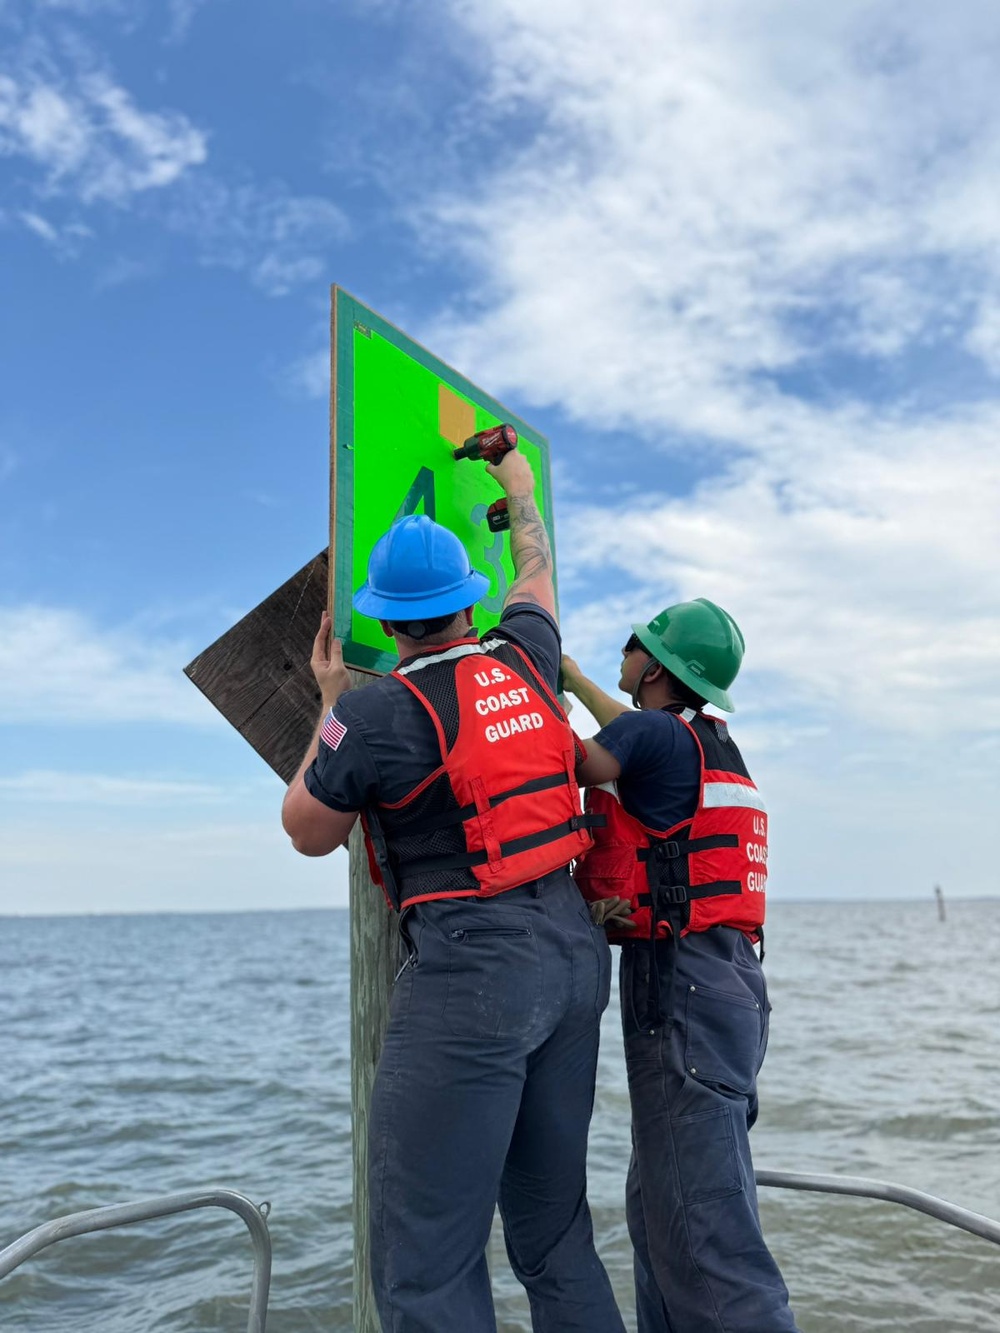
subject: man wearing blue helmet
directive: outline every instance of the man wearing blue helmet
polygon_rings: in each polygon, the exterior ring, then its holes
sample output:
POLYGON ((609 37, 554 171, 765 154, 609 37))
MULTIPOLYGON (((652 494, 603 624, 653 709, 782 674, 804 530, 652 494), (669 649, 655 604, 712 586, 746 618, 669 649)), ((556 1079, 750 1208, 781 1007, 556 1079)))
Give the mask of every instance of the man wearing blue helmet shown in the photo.
POLYGON ((704 598, 669 606, 647 624, 635 624, 623 649, 619 687, 633 701, 631 710, 585 677, 571 658, 563 658, 563 686, 582 701, 601 725, 576 773, 589 789, 588 809, 605 814, 594 845, 576 866, 577 883, 622 950, 620 972, 622 1020, 632 1115, 633 1148, 626 1189, 627 1220, 633 1244, 638 1333, 795 1333, 784 1281, 762 1235, 748 1135, 758 1113, 756 1081, 767 1043, 769 1002, 755 943, 763 944, 768 824, 765 805, 723 718, 703 712, 708 703, 727 712, 735 710, 729 691, 743 661, 744 637, 728 612, 704 598))
POLYGON ((595 1251, 585 1186, 587 1136, 593 1101, 600 1016, 609 1000, 610 956, 604 932, 596 927, 566 867, 592 842, 574 774, 581 752, 555 695, 560 653, 548 537, 534 500, 534 474, 516 450, 488 469, 507 494, 515 581, 507 594, 499 626, 481 641, 472 628, 475 603, 487 589, 456 536, 424 516, 402 518, 376 545, 353 605, 395 639, 400 661, 392 673, 362 690, 353 690, 325 615, 315 644, 312 664, 324 703, 315 738, 284 800, 283 823, 299 852, 322 856, 344 842, 360 812, 373 876, 399 917, 407 961, 397 980, 370 1113, 369 1168, 372 1279, 382 1327, 395 1333, 496 1333, 486 1246, 498 1202, 512 1269, 526 1288, 537 1333, 625 1333, 605 1271, 595 1251))

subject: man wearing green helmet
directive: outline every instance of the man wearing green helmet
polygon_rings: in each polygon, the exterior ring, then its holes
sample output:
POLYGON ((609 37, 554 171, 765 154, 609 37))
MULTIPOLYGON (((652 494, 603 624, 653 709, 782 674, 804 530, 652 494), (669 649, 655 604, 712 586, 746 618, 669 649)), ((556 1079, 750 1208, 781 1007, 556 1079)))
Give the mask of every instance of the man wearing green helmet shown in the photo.
POLYGON ((638 1333, 785 1333, 796 1328, 784 1282, 761 1233, 748 1133, 757 1116, 756 1078, 766 1048, 770 1002, 754 944, 763 942, 767 847, 767 810, 723 719, 704 712, 707 704, 733 712, 729 690, 743 661, 744 639, 732 616, 705 598, 670 606, 647 624, 636 624, 623 648, 619 688, 632 699, 630 710, 585 677, 571 658, 563 657, 563 686, 592 712, 602 729, 589 741, 576 778, 589 789, 587 808, 607 822, 594 830, 594 845, 577 863, 575 877, 595 917, 622 948, 620 972, 621 1007, 632 1116, 633 1150, 627 1180, 627 1217, 634 1253, 638 1333))
POLYGON ((488 589, 456 535, 424 515, 403 516, 376 544, 353 605, 393 636, 401 658, 394 671, 362 690, 353 690, 324 615, 311 660, 326 714, 283 803, 283 825, 302 854, 325 855, 345 840, 360 812, 374 878, 397 913, 407 959, 397 979, 369 1115, 370 1272, 382 1327, 395 1333, 496 1333, 486 1248, 498 1202, 512 1269, 528 1291, 533 1327, 541 1333, 625 1333, 607 1274, 596 1253, 586 1193, 586 1155, 602 1013, 609 999, 611 953, 571 877, 568 866, 591 842, 574 774, 581 752, 556 695, 560 648, 548 537, 534 500, 535 476, 525 456, 516 450, 488 470, 508 496, 511 553, 516 572, 498 626, 481 640, 471 626, 476 603, 488 589))

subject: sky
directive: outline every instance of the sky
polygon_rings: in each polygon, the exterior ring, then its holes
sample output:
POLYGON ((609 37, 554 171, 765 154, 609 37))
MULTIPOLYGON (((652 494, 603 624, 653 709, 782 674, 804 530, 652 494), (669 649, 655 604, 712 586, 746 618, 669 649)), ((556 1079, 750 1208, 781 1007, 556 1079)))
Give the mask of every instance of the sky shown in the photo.
POLYGON ((1000 103, 995 94, 1000 18, 996 4, 699 0, 530 0, 0 0, 0 913, 288 908, 346 904, 347 856, 298 858, 279 829, 282 784, 181 673, 184 665, 320 550, 327 536, 328 286, 337 282, 550 437, 564 645, 609 690, 629 627, 677 600, 706 595, 732 612, 748 641, 732 728, 772 813, 771 899, 865 899, 998 894, 992 839, 1000 777, 1000 103))

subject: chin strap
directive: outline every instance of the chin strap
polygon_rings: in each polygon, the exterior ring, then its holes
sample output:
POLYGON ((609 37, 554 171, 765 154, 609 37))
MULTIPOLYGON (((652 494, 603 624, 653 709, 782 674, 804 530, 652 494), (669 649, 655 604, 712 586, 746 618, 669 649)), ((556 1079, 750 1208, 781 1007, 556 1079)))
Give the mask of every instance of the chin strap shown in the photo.
POLYGON ((641 709, 641 705, 639 701, 639 693, 647 675, 660 664, 656 659, 651 657, 637 679, 635 686, 632 693, 632 704, 634 708, 641 709))

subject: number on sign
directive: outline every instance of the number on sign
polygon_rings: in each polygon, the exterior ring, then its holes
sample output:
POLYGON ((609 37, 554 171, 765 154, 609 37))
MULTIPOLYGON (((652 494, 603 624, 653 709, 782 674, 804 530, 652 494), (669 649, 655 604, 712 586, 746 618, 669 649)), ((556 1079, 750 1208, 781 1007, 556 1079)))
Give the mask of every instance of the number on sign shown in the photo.
POLYGON ((436 519, 435 502, 434 475, 431 469, 425 466, 420 468, 393 520, 394 522, 403 517, 416 513, 418 504, 423 501, 423 511, 432 521, 436 519))
MULTIPOLYGON (((484 557, 496 581, 497 590, 495 594, 489 593, 480 599, 480 604, 489 612, 498 614, 502 611, 504 600, 509 587, 507 572, 502 563, 504 547, 503 533, 492 534, 492 544, 483 551, 484 557)), ((480 503, 473 507, 471 517, 473 524, 486 523, 488 505, 480 503)))

